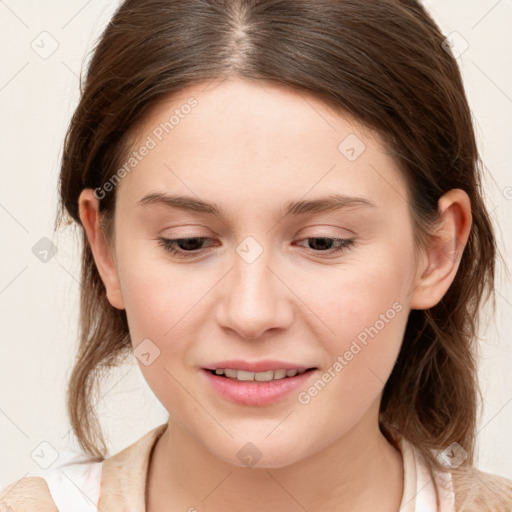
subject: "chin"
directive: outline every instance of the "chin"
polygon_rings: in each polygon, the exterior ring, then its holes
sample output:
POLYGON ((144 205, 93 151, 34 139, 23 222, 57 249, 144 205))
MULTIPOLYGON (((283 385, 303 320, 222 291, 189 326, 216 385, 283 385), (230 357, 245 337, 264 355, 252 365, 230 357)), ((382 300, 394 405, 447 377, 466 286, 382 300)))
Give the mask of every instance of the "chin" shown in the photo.
POLYGON ((227 463, 240 468, 255 469, 271 469, 282 468, 293 464, 300 460, 306 454, 299 453, 290 446, 287 452, 281 443, 275 446, 270 443, 254 443, 247 441, 240 446, 236 446, 228 455, 216 453, 215 455, 223 460, 227 463))

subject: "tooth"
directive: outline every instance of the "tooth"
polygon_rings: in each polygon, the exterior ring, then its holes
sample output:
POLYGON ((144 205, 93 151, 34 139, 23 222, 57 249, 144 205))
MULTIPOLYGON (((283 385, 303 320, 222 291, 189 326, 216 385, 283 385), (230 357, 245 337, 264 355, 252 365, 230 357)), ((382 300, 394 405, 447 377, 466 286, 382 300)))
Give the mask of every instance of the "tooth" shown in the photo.
POLYGON ((274 378, 275 380, 285 378, 286 376, 286 370, 284 369, 279 369, 274 371, 274 378))
POLYGON ((260 381, 269 381, 273 379, 274 377, 274 371, 271 370, 266 372, 261 372, 255 373, 255 380, 260 381))
POLYGON ((225 368, 227 369, 215 369, 215 375, 224 375, 229 378, 241 381, 251 381, 255 380, 261 382, 267 382, 273 380, 279 380, 288 377, 293 377, 299 374, 303 374, 307 369, 289 369, 291 370, 279 369, 274 371, 270 370, 265 372, 252 372, 241 370, 231 369, 225 368))
POLYGON ((243 381, 250 381, 254 380, 255 372, 251 372, 240 370, 238 370, 237 375, 237 379, 243 381))

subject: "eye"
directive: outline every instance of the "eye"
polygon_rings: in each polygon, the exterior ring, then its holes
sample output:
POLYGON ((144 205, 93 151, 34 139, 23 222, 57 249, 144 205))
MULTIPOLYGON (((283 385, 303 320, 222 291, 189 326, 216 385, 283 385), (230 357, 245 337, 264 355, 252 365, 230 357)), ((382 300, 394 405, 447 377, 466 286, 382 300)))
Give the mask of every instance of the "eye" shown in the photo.
POLYGON ((207 237, 193 237, 174 239, 167 239, 162 237, 158 237, 159 245, 164 247, 165 250, 179 257, 183 257, 184 258, 192 256, 196 254, 196 251, 200 250, 200 247, 196 247, 198 244, 199 246, 206 240, 212 240, 207 237), (179 247, 181 246, 185 248, 179 247), (191 253, 193 254, 186 254, 191 253))
MULTIPOLYGON (((170 239, 159 237, 158 242, 166 251, 181 258, 193 257, 201 251, 203 242, 213 239, 207 237, 193 237, 174 239, 170 239)), ((339 253, 348 250, 355 245, 355 239, 348 239, 325 237, 307 237, 298 242, 313 241, 311 250, 315 253, 328 253, 326 254, 339 253)))
POLYGON ((355 243, 355 239, 348 239, 325 237, 308 237, 301 240, 301 242, 306 241, 313 241, 314 252, 335 253, 345 251, 353 247, 355 243))

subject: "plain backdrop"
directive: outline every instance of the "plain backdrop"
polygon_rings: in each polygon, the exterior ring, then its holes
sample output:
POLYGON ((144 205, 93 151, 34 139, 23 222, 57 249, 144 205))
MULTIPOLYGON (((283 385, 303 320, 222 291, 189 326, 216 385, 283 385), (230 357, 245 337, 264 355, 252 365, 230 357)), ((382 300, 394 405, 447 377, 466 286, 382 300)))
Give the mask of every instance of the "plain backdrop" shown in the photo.
MULTIPOLYGON (((52 459, 77 446, 70 430, 65 408, 65 389, 77 344, 80 247, 76 233, 70 228, 54 235, 53 228, 57 202, 57 180, 65 130, 78 100, 80 70, 87 61, 87 55, 119 2, 108 0, 69 1, 0 0, 0 169, 1 177, 0 200, 1 257, 0 266, 0 488, 21 477, 44 474, 52 459), (37 256, 39 248, 48 246, 48 240, 55 242, 58 252, 45 262, 37 256)), ((480 147, 487 171, 484 183, 487 203, 496 228, 500 250, 510 266, 512 223, 512 179, 510 151, 512 143, 512 2, 508 0, 429 0, 425 5, 446 35, 452 34, 457 48, 466 49, 457 59, 462 72, 480 147)), ((480 335, 481 355, 480 376, 484 399, 484 410, 479 426, 477 468, 512 478, 512 311, 511 276, 504 274, 500 266, 497 283, 497 313, 484 325, 480 335)), ((166 411, 153 395, 134 359, 114 372, 104 381, 97 407, 111 454, 118 452, 167 419, 166 411)))

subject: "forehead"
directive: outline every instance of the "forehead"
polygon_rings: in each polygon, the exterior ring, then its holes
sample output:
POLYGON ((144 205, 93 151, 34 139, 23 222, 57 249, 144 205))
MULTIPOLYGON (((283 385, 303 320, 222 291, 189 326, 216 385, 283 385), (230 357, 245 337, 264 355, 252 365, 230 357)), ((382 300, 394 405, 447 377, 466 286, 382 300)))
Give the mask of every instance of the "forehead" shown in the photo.
POLYGON ((265 206, 299 198, 330 193, 365 196, 377 204, 398 199, 406 200, 407 192, 404 180, 378 133, 364 127, 350 116, 336 112, 314 96, 283 86, 253 80, 230 79, 222 81, 201 82, 161 101, 148 112, 136 130, 130 153, 125 160, 127 164, 134 151, 138 156, 126 167, 129 171, 119 184, 117 193, 134 203, 155 189, 192 194, 201 197, 213 196, 219 202, 238 200, 237 207, 258 201, 265 206))

